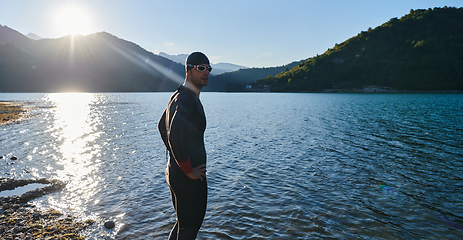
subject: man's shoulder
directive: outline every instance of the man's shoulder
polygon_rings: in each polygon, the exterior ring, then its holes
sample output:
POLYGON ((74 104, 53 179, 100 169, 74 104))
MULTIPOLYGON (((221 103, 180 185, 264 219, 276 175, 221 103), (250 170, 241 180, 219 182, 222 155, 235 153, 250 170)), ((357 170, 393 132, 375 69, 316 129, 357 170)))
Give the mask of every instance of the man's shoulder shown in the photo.
POLYGON ((197 97, 195 93, 191 90, 185 87, 181 86, 180 86, 176 92, 174 94, 176 93, 176 97, 177 99, 181 99, 185 101, 187 101, 196 102, 198 98, 197 97))
POLYGON ((198 104, 196 95, 192 94, 184 89, 178 89, 173 95, 171 101, 171 105, 179 106, 178 107, 182 109, 180 110, 188 111, 195 108, 198 104))

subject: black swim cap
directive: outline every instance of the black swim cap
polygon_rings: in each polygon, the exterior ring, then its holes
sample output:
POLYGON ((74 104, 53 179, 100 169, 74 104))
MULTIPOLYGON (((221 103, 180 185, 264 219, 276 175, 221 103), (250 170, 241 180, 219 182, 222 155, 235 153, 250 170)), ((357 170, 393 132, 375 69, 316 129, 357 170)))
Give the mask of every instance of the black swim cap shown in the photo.
POLYGON ((205 64, 210 65, 210 63, 206 55, 200 52, 193 52, 187 57, 185 63, 187 71, 191 69, 191 67, 187 66, 189 64, 194 65, 198 65, 205 64))

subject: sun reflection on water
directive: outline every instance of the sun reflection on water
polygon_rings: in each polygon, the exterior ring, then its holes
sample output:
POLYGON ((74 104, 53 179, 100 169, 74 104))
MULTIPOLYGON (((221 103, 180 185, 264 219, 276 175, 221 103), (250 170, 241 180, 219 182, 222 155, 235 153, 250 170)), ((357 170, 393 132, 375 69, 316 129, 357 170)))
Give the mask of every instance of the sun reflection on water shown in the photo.
POLYGON ((97 128, 101 123, 101 118, 96 111, 92 111, 92 107, 101 100, 99 94, 89 93, 53 93, 46 96, 47 101, 50 101, 54 107, 54 119, 53 123, 48 130, 55 139, 54 146, 55 152, 57 153, 54 157, 56 162, 60 165, 60 169, 54 169, 59 179, 67 182, 66 191, 57 199, 49 198, 49 204, 62 209, 67 209, 78 213, 83 211, 87 202, 96 200, 92 198, 97 192, 97 186, 101 179, 98 173, 101 153, 101 146, 95 143, 102 132, 97 128))

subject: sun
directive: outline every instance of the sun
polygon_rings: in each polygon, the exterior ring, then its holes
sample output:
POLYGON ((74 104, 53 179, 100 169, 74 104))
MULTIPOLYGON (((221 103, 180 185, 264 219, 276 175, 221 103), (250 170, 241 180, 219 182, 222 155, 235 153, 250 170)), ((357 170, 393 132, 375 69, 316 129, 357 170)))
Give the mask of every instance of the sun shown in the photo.
POLYGON ((68 6, 63 6, 57 9, 55 15, 54 24, 56 29, 57 35, 64 36, 72 34, 76 34, 87 35, 93 33, 93 23, 91 17, 85 9, 80 6, 74 5, 66 5, 68 6))

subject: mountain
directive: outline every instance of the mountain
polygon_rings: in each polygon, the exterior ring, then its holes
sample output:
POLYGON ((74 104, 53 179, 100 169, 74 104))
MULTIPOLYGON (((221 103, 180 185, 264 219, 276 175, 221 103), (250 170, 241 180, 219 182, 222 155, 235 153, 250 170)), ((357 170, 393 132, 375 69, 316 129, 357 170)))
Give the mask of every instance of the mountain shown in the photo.
POLYGON ((169 55, 169 54, 162 52, 161 51, 158 55, 168 59, 169 59, 173 61, 181 64, 185 64, 185 61, 188 56, 188 54, 169 55))
POLYGON ((38 40, 43 39, 43 38, 33 33, 30 33, 25 36, 27 37, 34 40, 38 40))
POLYGON ((213 72, 212 70, 211 75, 216 75, 223 74, 223 73, 236 71, 242 69, 247 69, 248 67, 243 66, 230 63, 219 63, 215 64, 211 64, 212 68, 213 66, 213 72))
POLYGON ((12 43, 18 46, 21 46, 22 49, 27 50, 32 50, 32 46, 34 43, 34 41, 26 37, 17 31, 13 29, 12 29, 5 25, 5 26, 0 25, 0 43, 12 43))
POLYGON ((352 91, 370 86, 375 86, 379 89, 393 89, 407 91, 463 91, 463 8, 453 8, 446 7, 423 10, 412 10, 400 19, 394 18, 378 27, 364 31, 340 44, 336 44, 334 48, 328 50, 322 55, 311 58, 273 77, 269 77, 257 81, 256 85, 266 84, 270 86, 271 91, 285 91, 298 92, 302 91, 345 90, 352 91))
MULTIPOLYGON (((232 72, 241 69, 246 69, 247 67, 229 63, 219 63, 215 64, 211 63, 212 68, 213 66, 213 72, 212 70, 211 75, 218 75, 227 72, 232 72)), ((186 59, 188 56, 188 54, 169 55, 169 54, 160 51, 159 56, 160 56, 164 57, 178 63, 183 64, 184 64, 186 59)))
POLYGON ((102 32, 86 36, 72 35, 57 39, 50 39, 32 40, 16 31, 5 26, 0 26, 0 92, 47 92, 76 91, 99 92, 117 92, 174 91, 179 84, 183 83, 185 72, 183 65, 159 56, 147 51, 133 43, 116 37, 108 33, 102 32))
POLYGON ((297 61, 283 66, 263 68, 254 68, 240 69, 233 72, 229 72, 214 76, 210 76, 210 80, 207 86, 202 90, 215 92, 217 91, 221 92, 222 91, 244 91, 247 84, 255 83, 257 80, 265 78, 269 76, 274 76, 286 70, 297 66, 297 65, 303 61, 297 61))
MULTIPOLYGON (((355 91, 372 85, 369 89, 392 89, 410 91, 463 91, 463 12, 463 8, 453 8, 446 7, 423 10, 414 10, 399 19, 394 18, 374 29, 368 29, 328 50, 324 53, 300 62, 295 62, 279 67, 242 69, 213 76, 203 91, 243 91, 247 83, 256 86, 269 85, 271 91, 309 92, 330 91, 355 91)), ((185 72, 184 65, 147 51, 134 43, 124 40, 105 32, 97 33, 88 36, 72 35, 57 39, 47 39, 33 40, 6 26, 0 26, 0 92, 40 92, 63 91, 116 92, 123 91, 172 91, 183 82, 185 72)))

